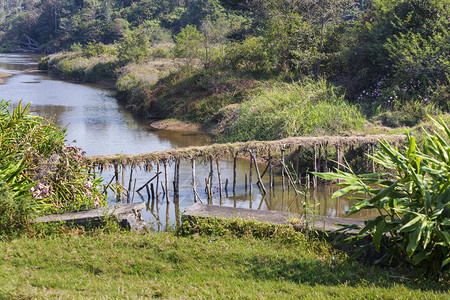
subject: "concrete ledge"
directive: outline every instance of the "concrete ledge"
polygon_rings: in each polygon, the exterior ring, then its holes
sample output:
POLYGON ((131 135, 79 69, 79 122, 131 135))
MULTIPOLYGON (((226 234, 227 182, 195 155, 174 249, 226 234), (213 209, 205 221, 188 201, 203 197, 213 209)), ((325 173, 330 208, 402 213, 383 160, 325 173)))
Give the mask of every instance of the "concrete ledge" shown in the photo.
MULTIPOLYGON (((314 221, 311 216, 306 218, 300 214, 285 212, 267 211, 242 208, 226 207, 214 205, 209 205, 196 203, 186 208, 183 217, 192 217, 217 218, 230 219, 239 218, 247 220, 255 220, 261 222, 266 222, 276 224, 286 225, 290 224, 294 225, 297 229, 308 226, 314 226, 315 230, 326 231, 332 231, 342 228, 335 224, 357 225, 363 227, 364 225, 364 220, 332 217, 316 216, 314 221)), ((356 229, 353 233, 357 233, 356 229)))
POLYGON ((119 224, 120 226, 134 231, 149 230, 148 223, 143 220, 142 215, 142 211, 145 207, 145 202, 138 202, 140 203, 123 204, 119 204, 115 206, 102 207, 85 211, 71 212, 60 214, 50 215, 39 217, 33 221, 37 223, 60 222, 64 222, 83 226, 100 224, 106 217, 113 216, 119 224))

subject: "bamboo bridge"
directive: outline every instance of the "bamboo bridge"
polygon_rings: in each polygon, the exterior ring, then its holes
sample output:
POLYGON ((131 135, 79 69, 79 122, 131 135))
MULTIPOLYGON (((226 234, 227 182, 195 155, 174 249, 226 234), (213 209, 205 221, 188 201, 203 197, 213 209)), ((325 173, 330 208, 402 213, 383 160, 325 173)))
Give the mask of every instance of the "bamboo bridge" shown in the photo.
MULTIPOLYGON (((213 177, 216 176, 220 197, 222 201, 223 184, 221 174, 221 159, 233 159, 233 180, 232 184, 233 194, 236 194, 236 162, 238 158, 245 158, 249 160, 248 178, 245 172, 245 190, 248 186, 251 196, 253 184, 253 168, 256 172, 256 183, 263 196, 268 193, 262 179, 268 170, 270 178, 268 188, 272 190, 274 182, 274 168, 281 172, 283 191, 290 186, 297 192, 292 172, 297 176, 297 184, 301 183, 302 178, 307 186, 317 187, 318 178, 309 174, 309 170, 301 172, 298 167, 299 159, 297 159, 297 165, 290 171, 286 165, 286 157, 289 157, 303 149, 309 150, 311 154, 312 165, 311 172, 325 172, 335 169, 341 169, 343 165, 343 159, 348 151, 358 148, 362 154, 374 155, 375 148, 380 140, 385 140, 389 143, 398 146, 407 138, 403 135, 361 135, 354 136, 293 137, 274 141, 255 141, 180 148, 135 155, 127 155, 123 154, 100 156, 92 156, 87 158, 98 171, 114 168, 114 174, 107 187, 111 185, 115 179, 118 186, 121 181, 124 188, 122 202, 133 202, 135 192, 139 192, 145 188, 149 199, 159 198, 159 189, 161 185, 163 197, 169 202, 169 166, 174 166, 173 175, 173 187, 174 199, 179 195, 180 172, 180 161, 190 161, 192 171, 189 179, 191 182, 194 202, 202 202, 197 191, 196 172, 196 162, 200 161, 209 165, 210 169, 209 174, 205 180, 205 190, 208 200, 208 204, 212 203, 213 191, 213 177), (133 170, 137 168, 150 172, 156 167, 155 175, 143 185, 136 189, 136 178, 133 185, 133 170), (125 186, 125 170, 128 166, 130 171, 127 190, 125 186), (265 170, 261 173, 257 164, 266 163, 265 170), (216 168, 216 175, 213 166, 215 162, 216 168), (151 183, 155 180, 156 184, 151 183)), ((374 172, 375 168, 374 162, 366 159, 366 166, 369 171, 374 172)), ((228 190, 228 178, 225 182, 225 190, 228 190)))

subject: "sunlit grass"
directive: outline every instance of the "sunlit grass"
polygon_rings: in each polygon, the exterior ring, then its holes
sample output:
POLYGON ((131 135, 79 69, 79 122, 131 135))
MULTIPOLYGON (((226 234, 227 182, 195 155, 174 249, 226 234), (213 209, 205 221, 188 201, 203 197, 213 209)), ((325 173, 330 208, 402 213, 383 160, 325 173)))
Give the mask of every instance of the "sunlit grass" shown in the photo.
POLYGON ((249 101, 242 103, 236 122, 232 124, 226 140, 231 141, 256 140, 271 140, 295 136, 306 136, 333 135, 348 130, 355 130, 360 129, 365 121, 358 109, 345 101, 343 96, 339 94, 333 86, 328 85, 325 80, 305 80, 304 82, 291 84, 279 84, 269 89, 266 89, 255 95, 249 101))
POLYGON ((335 298, 372 299, 381 297, 395 299, 423 299, 432 298, 445 299, 449 294, 440 283, 415 283, 385 269, 346 262, 341 255, 337 255, 324 243, 303 238, 299 243, 289 244, 273 241, 269 239, 200 236, 178 237, 171 233, 141 235, 129 233, 104 233, 79 235, 73 234, 40 238, 22 238, 0 244, 0 297, 23 298, 126 298, 139 298, 160 297, 165 298, 234 299, 335 298))

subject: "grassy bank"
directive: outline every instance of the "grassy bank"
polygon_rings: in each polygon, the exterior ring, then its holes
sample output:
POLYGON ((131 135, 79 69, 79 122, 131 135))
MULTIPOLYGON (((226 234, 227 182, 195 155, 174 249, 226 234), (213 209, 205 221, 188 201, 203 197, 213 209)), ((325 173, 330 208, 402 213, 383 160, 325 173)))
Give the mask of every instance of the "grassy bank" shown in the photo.
POLYGON ((408 279, 394 270, 346 262, 342 255, 335 253, 327 244, 311 240, 300 234, 290 242, 256 238, 248 236, 238 238, 231 235, 216 236, 198 235, 179 237, 171 233, 141 235, 123 232, 82 234, 73 230, 69 234, 37 238, 22 238, 0 244, 0 256, 2 263, 0 270, 0 298, 146 298, 150 297, 168 299, 173 298, 266 299, 317 298, 340 299, 344 298, 361 299, 385 298, 390 299, 446 299, 449 295, 448 287, 441 283, 433 283, 423 279, 419 281, 408 279))

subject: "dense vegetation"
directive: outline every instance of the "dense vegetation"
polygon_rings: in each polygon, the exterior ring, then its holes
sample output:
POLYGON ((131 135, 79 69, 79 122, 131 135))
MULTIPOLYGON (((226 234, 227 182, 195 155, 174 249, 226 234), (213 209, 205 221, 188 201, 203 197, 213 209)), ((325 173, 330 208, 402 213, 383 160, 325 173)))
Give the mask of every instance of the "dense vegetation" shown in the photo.
POLYGON ((398 263, 408 263, 413 265, 422 272, 427 272, 435 275, 449 272, 450 254, 450 186, 448 170, 450 145, 446 140, 450 139, 450 131, 446 124, 442 121, 435 122, 441 133, 430 134, 425 132, 426 137, 421 150, 417 147, 415 138, 408 134, 408 148, 404 151, 399 151, 384 141, 380 142, 381 150, 372 158, 380 165, 390 172, 372 174, 356 175, 352 172, 324 173, 318 174, 321 178, 343 180, 339 185, 344 187, 332 196, 337 197, 350 193, 353 198, 359 201, 347 213, 351 215, 362 210, 377 210, 379 214, 376 218, 367 222, 365 227, 361 229, 360 234, 352 237, 347 240, 356 240, 363 239, 370 235, 372 239, 372 245, 364 245, 358 254, 372 246, 378 251, 384 253, 382 260, 398 263), (367 198, 360 196, 366 194, 367 198))
MULTIPOLYGON (((274 134, 240 135, 234 122, 246 113, 247 101, 254 102, 256 98, 275 99, 290 94, 297 84, 309 86, 317 84, 314 90, 320 91, 324 83, 345 97, 340 103, 349 102, 373 122, 392 127, 415 125, 427 115, 448 111, 449 83, 449 39, 450 1, 425 0, 394 1, 390 0, 356 1, 346 0, 306 1, 220 1, 216 0, 190 1, 55 1, 25 1, 19 10, 9 3, 3 14, 2 21, 7 31, 0 35, 0 40, 4 48, 15 47, 12 43, 25 35, 37 41, 39 50, 48 51, 71 49, 72 53, 49 57, 41 66, 65 78, 86 81, 108 78, 115 82, 120 96, 135 113, 158 118, 175 118, 192 121, 226 135, 226 140, 251 139, 272 139, 274 134), (52 20, 51 24, 36 21, 41 19, 52 20), (53 12, 52 18, 44 18, 45 13, 53 12), (19 20, 31 27, 18 26, 19 20), (29 14, 36 16, 25 18, 29 14)), ((282 132, 282 136, 304 134, 337 133, 350 127, 340 123, 335 126, 313 131, 296 129, 290 130, 276 128, 278 124, 267 124, 282 132)), ((342 111, 333 100, 327 104, 329 111, 342 111)), ((280 117, 267 111, 270 121, 280 117)), ((358 129, 361 122, 352 122, 351 129, 358 129)), ((255 125, 246 119, 247 126, 255 125)), ((291 102, 285 98, 281 103, 291 102)), ((289 110, 288 105, 280 110, 289 110)))
POLYGON ((0 235, 11 235, 30 228, 30 223, 35 216, 97 207, 105 204, 105 199, 100 188, 101 178, 95 179, 91 168, 84 160, 81 149, 64 145, 65 131, 52 125, 48 120, 27 113, 28 107, 19 106, 11 110, 9 103, 2 100, 0 104, 0 235))

